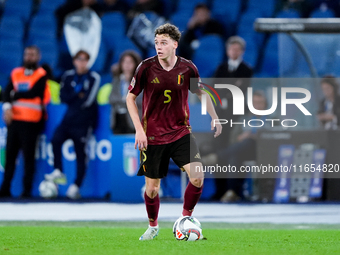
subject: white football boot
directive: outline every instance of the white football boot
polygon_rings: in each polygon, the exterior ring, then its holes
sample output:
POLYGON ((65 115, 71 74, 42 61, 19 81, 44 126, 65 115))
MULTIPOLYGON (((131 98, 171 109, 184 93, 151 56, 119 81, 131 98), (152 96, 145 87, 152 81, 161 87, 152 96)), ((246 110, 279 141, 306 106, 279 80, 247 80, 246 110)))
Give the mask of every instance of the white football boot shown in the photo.
POLYGON ((154 227, 149 226, 147 230, 146 229, 145 233, 138 239, 142 241, 147 240, 151 240, 155 238, 158 234, 159 232, 159 228, 158 226, 154 227))
POLYGON ((67 179, 64 173, 62 173, 59 169, 55 169, 52 173, 44 175, 45 179, 45 180, 53 182, 57 184, 64 185, 67 183, 67 179))
POLYGON ((68 189, 66 193, 66 196, 71 199, 76 200, 74 199, 79 199, 81 196, 79 191, 79 187, 75 184, 71 184, 68 189))

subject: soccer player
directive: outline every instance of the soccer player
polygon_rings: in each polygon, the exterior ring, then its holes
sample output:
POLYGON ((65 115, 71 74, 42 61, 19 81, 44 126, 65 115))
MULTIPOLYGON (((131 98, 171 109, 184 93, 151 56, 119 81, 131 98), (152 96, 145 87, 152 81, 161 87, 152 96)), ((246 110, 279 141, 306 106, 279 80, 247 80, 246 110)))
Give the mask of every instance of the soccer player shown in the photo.
MULTIPOLYGON (((149 227, 139 240, 151 240, 158 235, 159 229, 157 220, 160 203, 158 192, 160 187, 160 180, 167 175, 170 157, 181 169, 186 171, 190 179, 184 195, 183 216, 190 216, 202 193, 204 173, 195 174, 190 172, 190 166, 193 170, 197 166, 202 167, 200 156, 195 140, 191 133, 191 128, 189 122, 188 91, 190 89, 192 93, 196 93, 200 99, 203 93, 198 84, 190 87, 190 78, 199 78, 198 70, 192 62, 176 55, 176 51, 181 35, 177 27, 170 24, 165 24, 155 29, 155 47, 157 55, 145 60, 138 66, 129 88, 129 92, 126 99, 128 110, 136 130, 135 141, 135 147, 141 151, 141 164, 138 175, 145 175, 146 187, 144 195, 149 222, 149 227), (143 111, 142 123, 140 120, 136 103, 136 97, 144 90, 142 107, 143 111)), ((207 96, 207 110, 212 119, 218 119, 210 98, 207 96)), ((214 127, 212 122, 211 130, 216 129, 214 137, 220 135, 222 128, 220 124, 214 127)))

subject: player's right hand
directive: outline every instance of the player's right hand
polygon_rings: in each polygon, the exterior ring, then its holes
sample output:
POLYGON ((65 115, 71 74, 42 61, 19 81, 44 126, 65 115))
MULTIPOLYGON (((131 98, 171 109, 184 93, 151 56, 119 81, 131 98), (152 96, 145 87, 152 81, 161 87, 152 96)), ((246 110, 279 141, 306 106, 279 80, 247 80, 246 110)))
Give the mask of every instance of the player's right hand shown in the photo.
POLYGON ((211 130, 214 130, 216 128, 214 136, 214 138, 218 137, 222 132, 222 125, 220 123, 216 123, 216 125, 212 119, 211 124, 211 130))
POLYGON ((147 148, 147 138, 145 133, 142 129, 141 131, 136 131, 135 140, 135 149, 137 149, 137 148, 142 151, 145 151, 147 148))

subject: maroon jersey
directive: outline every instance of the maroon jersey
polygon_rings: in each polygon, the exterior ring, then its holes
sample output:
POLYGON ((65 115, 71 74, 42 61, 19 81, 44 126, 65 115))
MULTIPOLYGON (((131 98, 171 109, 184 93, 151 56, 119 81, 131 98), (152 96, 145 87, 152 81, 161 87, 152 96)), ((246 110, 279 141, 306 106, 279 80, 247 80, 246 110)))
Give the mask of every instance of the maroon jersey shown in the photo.
POLYGON ((189 122, 189 115, 188 94, 189 88, 193 93, 198 89, 198 85, 190 87, 190 78, 199 78, 199 74, 197 68, 191 61, 178 57, 177 61, 174 67, 169 71, 164 70, 160 64, 157 56, 144 60, 138 67, 129 87, 129 91, 137 96, 144 90, 143 95, 143 102, 142 106, 143 110, 142 124, 148 140, 148 144, 153 145, 159 145, 173 142, 190 133, 191 129, 189 122))

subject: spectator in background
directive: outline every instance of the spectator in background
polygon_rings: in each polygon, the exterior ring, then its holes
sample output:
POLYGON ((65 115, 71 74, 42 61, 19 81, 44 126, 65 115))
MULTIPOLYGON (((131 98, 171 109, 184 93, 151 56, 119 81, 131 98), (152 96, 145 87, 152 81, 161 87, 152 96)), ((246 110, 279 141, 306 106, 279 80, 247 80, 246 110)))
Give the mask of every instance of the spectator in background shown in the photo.
MULTIPOLYGON (((243 57, 246 47, 246 43, 242 37, 236 36, 232 36, 227 40, 225 45, 226 53, 228 60, 220 65, 216 70, 214 77, 217 78, 228 78, 227 83, 238 86, 243 92, 246 96, 247 87, 251 86, 250 85, 250 79, 253 73, 252 69, 243 61, 243 57)), ((231 92, 228 90, 221 90, 219 93, 222 102, 222 106, 217 104, 216 111, 219 117, 224 119, 236 121, 235 117, 233 115, 233 98, 231 92)), ((228 124, 224 129, 220 139, 215 141, 214 148, 218 150, 221 146, 223 147, 228 146, 230 139, 230 134, 232 129, 228 124), (223 143, 219 142, 223 140, 223 143)), ((216 189, 216 193, 213 199, 219 199, 223 195, 225 186, 225 181, 221 178, 216 178, 215 181, 216 189)), ((247 109, 246 104, 244 109, 247 109)))
POLYGON ((154 12, 159 15, 162 16, 163 12, 163 5, 161 1, 159 0, 136 0, 135 4, 133 5, 131 9, 128 13, 128 15, 127 15, 129 19, 132 19, 139 14, 144 12, 148 12, 149 11, 154 12))
POLYGON ((337 129, 340 124, 340 96, 338 92, 338 84, 334 76, 324 76, 321 81, 321 87, 324 97, 320 103, 319 109, 317 117, 322 124, 324 128, 328 130, 337 129))
POLYGON ((97 103, 96 98, 100 83, 100 76, 95 72, 87 70, 87 65, 90 58, 88 53, 81 50, 73 58, 73 62, 75 70, 66 71, 62 77, 60 95, 61 101, 67 104, 68 108, 60 124, 55 131, 52 142, 54 157, 54 172, 45 175, 45 179, 60 184, 66 184, 66 177, 63 172, 62 163, 62 144, 68 139, 73 139, 77 160, 77 169, 76 180, 69 187, 66 193, 67 198, 76 199, 80 198, 80 194, 79 189, 82 183, 86 170, 87 156, 85 152, 85 147, 90 136, 97 123, 97 103))
POLYGON ((101 7, 97 2, 97 0, 67 0, 67 2, 58 8, 55 12, 55 13, 57 20, 57 34, 60 38, 63 33, 63 26, 65 17, 70 13, 71 13, 79 9, 87 7, 93 9, 99 16, 101 12, 101 7))
POLYGON ((59 95, 60 89, 60 84, 56 81, 55 80, 53 75, 53 71, 51 67, 47 64, 45 63, 41 66, 46 72, 47 80, 47 84, 51 93, 51 103, 54 104, 60 104, 60 99, 59 95))
POLYGON ((15 171, 16 163, 16 159, 20 149, 22 149, 24 158, 24 167, 23 190, 21 197, 31 197, 31 192, 35 169, 35 151, 37 138, 42 129, 42 124, 44 121, 44 105, 49 99, 45 98, 46 82, 47 79, 45 70, 38 66, 40 59, 40 50, 35 46, 27 46, 24 52, 24 62, 23 67, 19 67, 14 69, 11 74, 10 82, 5 89, 3 95, 4 104, 3 105, 3 115, 7 128, 6 160, 5 167, 4 177, 0 191, 0 197, 10 197, 11 182, 15 171))
MULTIPOLYGON (((236 169, 240 169, 244 161, 256 160, 256 149, 257 133, 261 127, 251 127, 247 126, 237 125, 232 131, 230 142, 231 145, 226 148, 226 149, 219 152, 218 155, 219 164, 227 165, 236 166, 236 169)), ((229 176, 226 183, 225 187, 226 193, 221 197, 221 202, 233 202, 238 201, 243 198, 243 186, 246 175, 237 173, 235 176, 229 176)), ((255 91, 252 98, 254 108, 258 110, 263 110, 267 109, 267 101, 265 95, 262 91, 255 91)), ((247 124, 249 120, 256 119, 261 119, 265 123, 266 116, 257 116, 249 112, 246 116, 242 116, 240 122, 244 119, 247 124)))
MULTIPOLYGON (((246 43, 244 39, 238 36, 232 36, 227 40, 225 45, 226 53, 228 60, 220 65, 217 69, 215 73, 215 78, 248 78, 252 77, 253 72, 251 68, 243 61, 243 57, 246 47, 246 43)), ((238 83, 234 85, 239 86, 243 91, 246 84, 242 83, 242 80, 236 79, 234 80, 238 83)))
POLYGON ((198 40, 205 35, 210 34, 215 34, 219 35, 223 37, 225 36, 225 30, 222 24, 215 20, 211 18, 211 13, 209 8, 204 4, 199 4, 195 6, 194 12, 187 25, 187 30, 184 35, 181 41, 179 49, 179 54, 188 59, 192 57, 193 50, 197 47, 197 40, 198 40))
MULTIPOLYGON (((240 125, 236 125, 231 134, 230 145, 229 144, 223 148, 213 155, 208 155, 202 158, 203 163, 210 165, 218 163, 219 165, 228 166, 235 166, 239 170, 244 161, 256 160, 256 148, 257 132, 261 127, 252 127, 240 125), (211 160, 212 156, 215 158, 215 162, 207 162, 207 160, 211 160)), ((220 184, 224 194, 220 199, 221 202, 235 202, 241 200, 243 197, 243 185, 245 177, 244 173, 228 173, 227 175, 224 173, 220 184)), ((267 101, 263 91, 255 91, 253 94, 253 107, 258 110, 263 110, 267 109, 267 101)), ((266 116, 257 116, 249 112, 245 116, 241 116, 237 121, 242 122, 245 120, 245 123, 253 119, 260 119, 265 123, 266 116)))
MULTIPOLYGON (((128 50, 122 53, 118 63, 112 66, 112 72, 114 78, 112 84, 112 89, 110 94, 109 101, 112 107, 111 114, 111 128, 115 134, 128 133, 134 133, 135 131, 134 126, 130 117, 127 111, 126 100, 126 96, 128 92, 128 88, 137 67, 141 63, 141 58, 137 52, 128 50)), ((141 109, 142 101, 142 95, 137 98, 137 105, 139 109, 141 109)))
POLYGON ((123 13, 125 14, 128 12, 129 8, 128 4, 125 1, 121 0, 104 0, 103 3, 100 4, 101 14, 103 14, 106 12, 118 11, 123 13))

